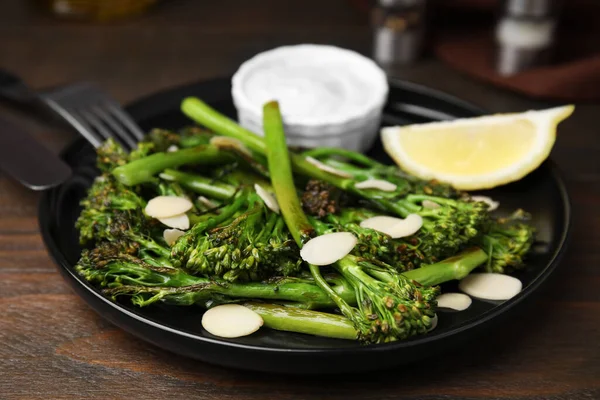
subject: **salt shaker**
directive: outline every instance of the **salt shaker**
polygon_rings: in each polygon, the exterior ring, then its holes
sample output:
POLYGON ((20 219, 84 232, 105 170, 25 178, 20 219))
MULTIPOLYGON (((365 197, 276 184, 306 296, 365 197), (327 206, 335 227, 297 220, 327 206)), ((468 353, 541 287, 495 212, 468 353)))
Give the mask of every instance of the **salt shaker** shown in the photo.
POLYGON ((373 10, 374 45, 373 50, 373 58, 380 64, 385 66, 407 64, 416 60, 420 55, 422 49, 425 32, 425 12, 426 0, 378 0, 373 10))
POLYGON ((497 46, 496 61, 496 69, 499 74, 506 76, 512 75, 532 67, 543 65, 549 63, 555 34, 555 28, 560 9, 561 0, 503 0, 501 8, 501 16, 496 27, 496 42, 497 46))

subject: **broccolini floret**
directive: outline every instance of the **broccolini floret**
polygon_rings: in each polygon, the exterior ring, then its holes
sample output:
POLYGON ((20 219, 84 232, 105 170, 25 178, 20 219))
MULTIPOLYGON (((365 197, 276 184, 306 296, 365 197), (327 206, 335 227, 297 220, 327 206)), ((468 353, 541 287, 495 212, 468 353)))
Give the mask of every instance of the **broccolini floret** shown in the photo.
MULTIPOLYGON (((210 277, 219 277, 229 281, 259 281, 274 276, 292 276, 301 270, 301 262, 298 249, 287 229, 281 216, 269 210, 255 193, 246 193, 243 198, 246 203, 243 210, 239 209, 228 219, 219 214, 220 223, 218 227, 208 227, 208 224, 199 223, 189 232, 181 238, 173 249, 173 257, 180 266, 195 273, 210 277)), ((230 213, 232 209, 230 206, 226 212, 230 213)))

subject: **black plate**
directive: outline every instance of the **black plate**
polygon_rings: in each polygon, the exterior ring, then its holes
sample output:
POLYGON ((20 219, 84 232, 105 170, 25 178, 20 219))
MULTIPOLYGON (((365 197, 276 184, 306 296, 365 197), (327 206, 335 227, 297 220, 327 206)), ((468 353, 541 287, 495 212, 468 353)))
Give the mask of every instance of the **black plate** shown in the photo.
MULTIPOLYGON (((251 336, 230 340, 213 337, 201 328, 201 310, 197 308, 155 306, 144 309, 114 302, 105 298, 94 288, 75 274, 73 268, 80 254, 74 222, 79 212, 78 204, 94 176, 94 150, 80 139, 64 151, 64 158, 75 169, 72 181, 43 194, 39 210, 40 227, 47 247, 65 279, 82 298, 98 313, 116 325, 136 336, 173 352, 220 365, 271 372, 298 373, 357 372, 403 364, 434 355, 472 339, 503 316, 512 314, 516 306, 531 296, 554 270, 565 247, 570 225, 570 208, 567 193, 555 167, 549 161, 520 182, 492 190, 488 194, 501 202, 500 214, 521 207, 531 212, 542 243, 529 260, 529 267, 517 276, 523 281, 524 289, 519 295, 503 303, 477 301, 465 312, 439 313, 439 326, 428 335, 396 343, 364 346, 352 341, 330 339, 263 329, 251 336)), ((148 97, 127 108, 145 130, 155 127, 178 128, 190 123, 178 110, 182 97, 193 95, 198 96, 230 116, 235 116, 228 78, 168 90, 148 97)), ((417 85, 393 80, 383 124, 404 124, 479 115, 483 110, 445 94, 417 85)), ((390 162, 377 142, 369 154, 383 161, 390 162)), ((455 284, 447 284, 444 290, 455 290, 455 284)))

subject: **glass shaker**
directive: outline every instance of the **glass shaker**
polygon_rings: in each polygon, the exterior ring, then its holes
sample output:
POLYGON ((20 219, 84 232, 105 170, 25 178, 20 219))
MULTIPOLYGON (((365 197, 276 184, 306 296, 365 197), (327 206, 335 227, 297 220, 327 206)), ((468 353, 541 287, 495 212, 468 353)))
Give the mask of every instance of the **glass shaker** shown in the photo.
POLYGON ((421 55, 425 33, 425 20, 426 0, 378 0, 372 12, 372 21, 374 32, 373 57, 379 64, 386 66, 408 64, 415 61, 421 55))
POLYGON ((554 42, 555 29, 561 5, 561 0, 503 0, 501 7, 501 14, 496 27, 496 69, 498 73, 505 76, 512 75, 532 67, 544 65, 550 62, 552 49, 554 42))

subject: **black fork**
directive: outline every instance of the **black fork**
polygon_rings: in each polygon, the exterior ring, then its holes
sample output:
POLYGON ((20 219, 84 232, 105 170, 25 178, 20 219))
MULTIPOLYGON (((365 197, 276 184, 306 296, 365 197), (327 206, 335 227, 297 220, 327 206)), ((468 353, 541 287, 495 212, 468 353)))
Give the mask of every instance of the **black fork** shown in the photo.
POLYGON ((130 150, 135 148, 137 144, 144 136, 143 132, 135 122, 110 95, 92 83, 81 83, 64 86, 41 93, 37 93, 27 87, 25 83, 18 77, 4 70, 0 70, 0 96, 10 101, 21 105, 36 102, 46 105, 74 128, 95 147, 99 147, 107 139, 112 138, 121 144, 125 149, 130 150))

